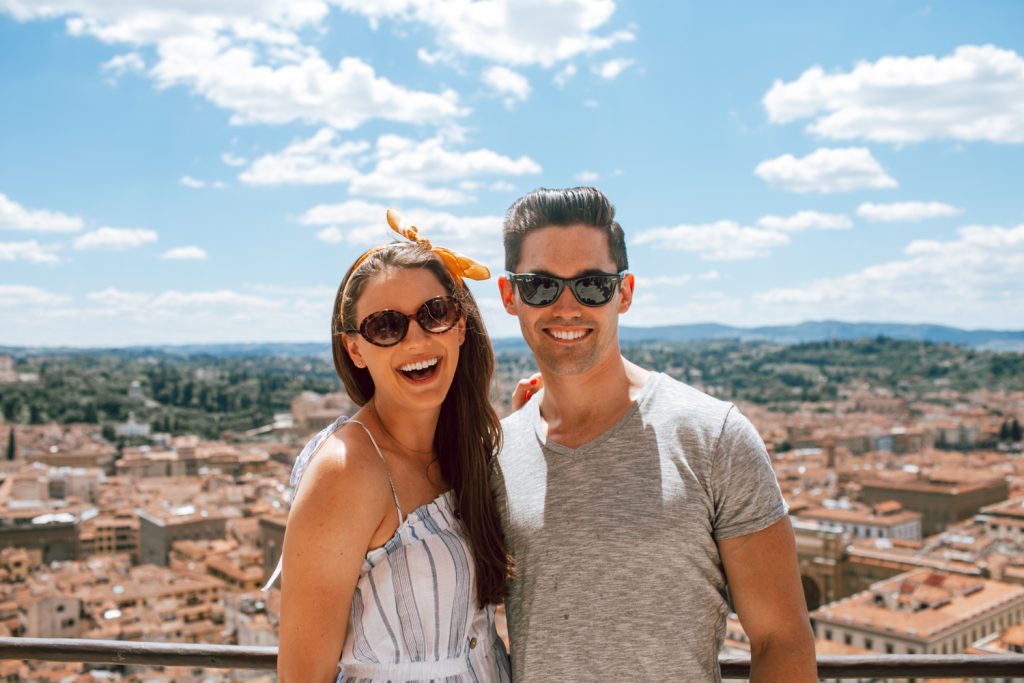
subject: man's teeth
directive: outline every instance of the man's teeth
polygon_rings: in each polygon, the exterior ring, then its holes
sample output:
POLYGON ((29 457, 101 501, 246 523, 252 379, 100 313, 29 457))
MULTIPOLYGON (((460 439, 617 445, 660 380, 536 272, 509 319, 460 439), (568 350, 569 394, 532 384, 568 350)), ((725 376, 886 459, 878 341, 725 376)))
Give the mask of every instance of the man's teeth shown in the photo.
POLYGON ((580 338, 586 334, 586 330, 574 331, 562 331, 550 330, 550 332, 555 338, 563 340, 574 340, 580 338))
POLYGON ((426 369, 437 364, 440 358, 433 358, 425 360, 407 364, 400 367, 400 371, 407 372, 426 369))

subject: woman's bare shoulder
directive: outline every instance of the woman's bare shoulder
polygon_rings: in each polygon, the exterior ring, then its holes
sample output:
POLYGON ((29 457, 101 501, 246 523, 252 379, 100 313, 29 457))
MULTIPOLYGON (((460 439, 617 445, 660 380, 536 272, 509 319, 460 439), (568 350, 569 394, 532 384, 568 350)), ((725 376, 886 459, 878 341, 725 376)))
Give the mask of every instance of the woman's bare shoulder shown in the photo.
POLYGON ((357 508, 363 513, 374 511, 379 508, 382 515, 388 505, 393 505, 388 472, 384 463, 363 428, 359 425, 348 422, 340 425, 320 444, 298 486, 293 506, 315 501, 319 509, 322 503, 337 503, 341 509, 352 510, 357 508))

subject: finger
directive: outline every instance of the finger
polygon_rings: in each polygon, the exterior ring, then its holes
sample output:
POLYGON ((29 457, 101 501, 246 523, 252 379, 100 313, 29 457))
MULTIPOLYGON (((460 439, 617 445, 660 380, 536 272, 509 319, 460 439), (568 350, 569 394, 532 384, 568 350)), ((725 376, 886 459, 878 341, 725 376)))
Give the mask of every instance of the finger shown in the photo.
POLYGON ((538 389, 539 380, 534 377, 529 379, 521 379, 517 384, 511 398, 511 406, 513 410, 517 410, 521 408, 538 389))

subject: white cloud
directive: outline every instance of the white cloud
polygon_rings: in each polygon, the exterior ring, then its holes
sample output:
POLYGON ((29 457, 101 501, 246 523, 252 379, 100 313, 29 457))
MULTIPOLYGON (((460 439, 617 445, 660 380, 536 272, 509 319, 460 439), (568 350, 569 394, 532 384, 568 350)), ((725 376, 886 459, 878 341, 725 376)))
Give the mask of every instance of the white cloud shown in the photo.
POLYGON ((843 140, 861 139, 898 144, 932 139, 983 140, 1000 143, 1024 143, 1024 59, 1015 52, 990 45, 976 46, 964 45, 945 57, 927 55, 918 57, 888 56, 873 62, 860 62, 849 72, 827 73, 819 66, 808 69, 796 80, 789 83, 777 80, 762 99, 771 122, 782 123, 809 118, 813 119, 806 130, 822 137, 843 140))
POLYGON ((101 72, 109 74, 116 79, 128 73, 140 73, 144 72, 146 67, 145 62, 141 55, 137 52, 129 52, 123 54, 117 55, 100 65, 101 72))
POLYGON ((341 228, 334 226, 329 226, 316 233, 316 238, 319 240, 329 244, 338 244, 344 241, 345 236, 341 228))
POLYGON ((698 253, 703 260, 742 260, 765 256, 775 247, 786 245, 790 242, 790 238, 782 233, 740 225, 734 221, 722 220, 710 224, 690 225, 681 225, 673 227, 648 229, 640 232, 631 242, 637 245, 653 245, 659 249, 687 251, 698 253))
POLYGON ((82 218, 44 209, 30 211, 0 192, 0 228, 47 233, 70 233, 80 231, 84 224, 82 218))
POLYGON ((720 279, 720 272, 713 270, 704 273, 692 274, 685 274, 654 276, 637 276, 637 283, 640 290, 649 287, 670 287, 687 285, 693 282, 702 281, 716 281, 720 279))
POLYGON ((503 64, 552 66, 580 55, 588 55, 606 50, 617 44, 634 40, 636 36, 629 30, 618 30, 602 35, 596 34, 610 21, 615 9, 614 0, 563 0, 559 2, 513 2, 506 0, 463 0, 456 2, 434 2, 430 0, 391 0, 387 2, 366 2, 362 0, 334 0, 339 6, 372 19, 391 18, 422 23, 433 28, 442 49, 503 64))
POLYGON ((196 308, 212 308, 235 307, 264 309, 280 307, 284 303, 264 297, 245 294, 225 289, 217 290, 185 292, 177 290, 170 290, 156 293, 137 291, 127 291, 114 288, 90 292, 85 297, 90 301, 104 307, 126 309, 144 309, 153 313, 185 311, 196 308))
POLYGON ((301 43, 300 31, 322 27, 330 8, 325 0, 224 0, 213 3, 183 3, 177 0, 148 0, 136 2, 108 2, 104 0, 52 0, 44 4, 6 0, 0 7, 21 21, 65 18, 71 35, 90 35, 110 44, 126 44, 136 48, 154 48, 156 59, 148 73, 159 89, 180 85, 232 113, 231 123, 325 123, 340 129, 355 128, 374 118, 410 123, 439 123, 467 113, 458 106, 458 95, 452 89, 437 93, 408 89, 377 74, 372 66, 359 59, 344 56, 335 66, 327 62, 315 47, 301 43))
POLYGON ((53 293, 34 286, 0 284, 0 307, 10 308, 19 307, 36 307, 67 304, 71 301, 70 297, 53 293))
POLYGON ((179 247, 170 249, 161 256, 162 259, 173 260, 206 260, 208 255, 205 250, 197 246, 191 246, 179 247))
POLYGON ((804 210, 787 217, 772 215, 765 215, 758 219, 757 225, 762 228, 786 232, 795 232, 807 230, 839 230, 851 228, 853 224, 850 218, 843 214, 831 214, 808 210, 804 210))
POLYGON ((940 202, 931 202, 910 201, 906 202, 882 203, 865 202, 859 205, 857 209, 858 216, 874 222, 917 222, 925 219, 954 216, 962 213, 962 209, 940 202))
POLYGON ((587 170, 583 170, 575 175, 575 180, 582 183, 592 183, 597 181, 600 177, 599 173, 587 170))
POLYGON ((151 71, 161 89, 180 84, 192 88, 220 107, 235 112, 230 121, 235 124, 258 123, 282 124, 291 122, 324 123, 338 129, 353 129, 372 119, 382 119, 407 123, 438 123, 467 113, 458 107, 458 95, 452 90, 436 93, 409 90, 377 75, 372 67, 359 59, 346 57, 334 69, 311 48, 304 48, 285 63, 275 67, 267 66, 254 49, 237 45, 221 38, 188 37, 164 41, 159 49, 163 58, 151 71))
POLYGON ((595 68, 595 72, 601 77, 607 80, 613 80, 628 68, 636 62, 631 59, 617 58, 606 61, 595 68))
POLYGON ((129 292, 110 287, 102 290, 90 292, 86 294, 87 300, 105 307, 129 308, 140 307, 151 302, 154 297, 150 294, 139 292, 129 292))
POLYGON ((80 250, 100 249, 107 250, 122 250, 139 247, 145 244, 157 241, 158 236, 155 231, 144 229, 102 227, 82 235, 75 240, 73 245, 75 249, 80 250))
POLYGON ((785 307, 792 315, 817 318, 878 319, 881 311, 887 319, 908 322, 955 322, 960 325, 1011 328, 1024 318, 1024 250, 1024 228, 1023 224, 1010 228, 995 226, 969 226, 959 229, 956 238, 947 241, 923 240, 912 242, 905 250, 906 258, 871 266, 846 275, 820 279, 799 287, 776 288, 755 296, 755 302, 785 307))
POLYGON ((196 292, 183 292, 172 290, 161 293, 153 298, 152 305, 155 309, 167 308, 188 309, 196 306, 215 307, 242 307, 273 308, 279 306, 279 303, 260 297, 243 294, 229 290, 200 291, 196 292))
POLYGON ((196 189, 204 188, 206 185, 205 181, 191 177, 192 176, 185 175, 179 179, 179 184, 185 187, 196 189))
POLYGON ((310 184, 328 184, 349 182, 360 174, 356 166, 358 156, 369 150, 370 144, 364 141, 340 141, 337 133, 329 128, 322 128, 309 139, 294 141, 280 152, 265 155, 255 160, 239 177, 242 182, 253 185, 310 184))
POLYGON ((60 247, 48 245, 41 245, 35 240, 17 242, 0 242, 0 262, 25 261, 35 264, 43 264, 50 265, 58 263, 60 259, 55 252, 60 247))
POLYGON ((505 95, 505 103, 507 107, 528 99, 531 89, 529 82, 524 76, 517 72, 502 66, 492 66, 485 70, 482 75, 483 82, 499 95, 505 95))
POLYGON ((221 159, 224 164, 231 166, 244 166, 248 161, 244 158, 236 155, 230 152, 226 152, 221 155, 221 159))
POLYGON ((553 83, 560 88, 564 88, 568 83, 577 73, 577 67, 572 63, 567 63, 553 78, 553 83))
MULTIPOLYGON (((461 251, 478 260, 496 259, 501 251, 501 233, 503 218, 497 215, 463 216, 428 208, 412 207, 402 210, 404 215, 420 228, 422 234, 433 243, 461 251)), ((401 238, 388 227, 386 220, 387 205, 357 200, 351 200, 340 203, 317 205, 305 212, 299 219, 300 224, 312 226, 326 226, 316 236, 322 241, 335 244, 342 242, 359 245, 368 245, 401 238)))
POLYGON ((330 282, 303 287, 248 285, 239 288, 190 291, 175 290, 161 291, 130 290, 111 288, 88 291, 75 299, 25 285, 0 285, 0 342, 19 345, 115 346, 190 343, 228 343, 270 341, 319 341, 328 350, 329 339, 325 331, 337 282, 330 282))
POLYGON ((487 149, 462 151, 450 149, 446 134, 420 141, 395 135, 381 135, 371 154, 369 143, 361 141, 339 141, 337 133, 329 129, 322 129, 309 139, 294 142, 281 152, 260 157, 238 177, 245 183, 266 185, 348 183, 349 192, 357 195, 419 201, 440 205, 472 202, 471 184, 453 188, 444 185, 448 183, 460 183, 487 176, 502 175, 518 176, 538 173, 542 168, 526 155, 514 159, 487 149))
POLYGON ((755 173, 773 187, 794 192, 816 192, 823 193, 846 192, 862 189, 885 189, 898 187, 898 183, 887 174, 867 148, 819 148, 813 152, 799 159, 789 154, 761 162, 755 169, 755 173))

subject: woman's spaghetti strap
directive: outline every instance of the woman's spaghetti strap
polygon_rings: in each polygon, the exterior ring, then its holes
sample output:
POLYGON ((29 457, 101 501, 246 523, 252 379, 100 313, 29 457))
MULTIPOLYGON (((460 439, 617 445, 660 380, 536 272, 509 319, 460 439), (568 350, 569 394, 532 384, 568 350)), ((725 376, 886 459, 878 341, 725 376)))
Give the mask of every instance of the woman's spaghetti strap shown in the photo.
POLYGON ((366 433, 385 467, 391 489, 398 513, 399 527, 404 523, 403 515, 395 486, 392 479, 385 459, 374 437, 366 425, 359 421, 351 418, 346 421, 360 425, 366 433))
MULTIPOLYGON (((369 429, 361 422, 345 416, 341 416, 311 439, 297 458, 289 481, 290 487, 294 493, 309 463, 329 436, 342 425, 349 422, 357 424, 363 428, 384 465, 398 514, 399 528, 404 524, 404 519, 394 483, 381 450, 369 429)), ((283 567, 283 555, 278 561, 276 568, 262 590, 267 592, 282 573, 283 567)))

